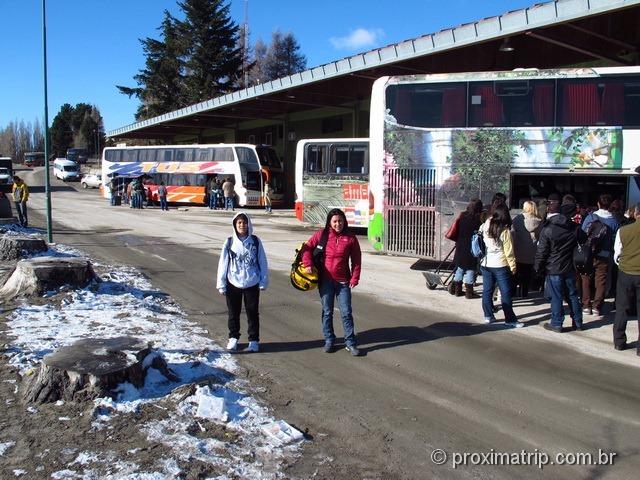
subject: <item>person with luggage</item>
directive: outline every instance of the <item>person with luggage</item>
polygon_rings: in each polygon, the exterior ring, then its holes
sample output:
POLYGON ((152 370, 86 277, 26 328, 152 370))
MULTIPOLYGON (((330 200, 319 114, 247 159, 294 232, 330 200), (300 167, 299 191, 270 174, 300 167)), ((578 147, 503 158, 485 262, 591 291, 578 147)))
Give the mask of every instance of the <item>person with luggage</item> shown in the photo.
POLYGON ((481 223, 480 219, 483 207, 482 201, 478 199, 474 199, 469 202, 465 211, 461 213, 457 220, 457 237, 455 241, 456 247, 453 261, 455 266, 454 276, 449 286, 449 293, 453 295, 460 296, 464 295, 466 299, 470 299, 474 298, 474 293, 473 288, 475 281, 478 262, 471 252, 471 239, 475 231, 477 231, 481 223))
POLYGON ((229 339, 227 345, 227 350, 233 352, 238 351, 238 341, 240 337, 240 316, 243 300, 248 323, 248 337, 249 343, 245 351, 250 352, 259 352, 260 329, 259 318, 259 303, 260 291, 267 289, 269 281, 267 257, 261 241, 253 232, 252 223, 247 213, 239 213, 234 216, 232 223, 233 229, 232 234, 223 245, 218 264, 216 287, 220 294, 225 296, 228 310, 228 321, 229 339))
POLYGON ((571 219, 577 210, 575 203, 565 203, 559 207, 557 200, 549 200, 547 218, 543 225, 535 254, 534 269, 539 276, 546 276, 546 289, 550 297, 551 307, 551 317, 550 322, 544 324, 543 328, 561 334, 564 320, 563 299, 568 298, 573 329, 583 330, 583 316, 576 287, 576 278, 574 264, 574 252, 579 242, 583 244, 586 238, 579 225, 571 219))
POLYGON ((582 305, 584 314, 602 316, 607 288, 607 283, 612 274, 613 246, 616 233, 620 225, 610 211, 610 206, 613 198, 608 194, 600 194, 598 201, 598 210, 588 215, 583 222, 582 229, 587 235, 587 243, 592 248, 594 256, 593 265, 593 274, 580 274, 582 286, 582 305), (591 295, 591 285, 592 279, 595 285, 595 295, 591 295))
POLYGON ((311 274, 314 267, 318 270, 319 280, 318 287, 322 305, 322 326, 325 343, 323 349, 326 353, 334 353, 336 338, 333 326, 334 303, 337 298, 342 320, 346 349, 354 356, 360 356, 361 352, 357 345, 353 319, 351 290, 358 285, 361 271, 361 250, 357 237, 349 230, 347 220, 343 211, 337 208, 329 211, 326 220, 325 227, 315 233, 305 244, 303 248, 303 263, 306 268, 307 273, 311 274))
POLYGON ((511 231, 511 219, 507 205, 499 202, 494 208, 491 217, 484 222, 479 230, 484 241, 486 252, 482 258, 480 264, 483 280, 482 304, 485 323, 492 323, 496 321, 493 306, 493 294, 496 284, 500 292, 502 309, 505 316, 505 325, 517 328, 523 327, 522 323, 518 321, 513 309, 512 300, 513 276, 516 272, 516 262, 513 247, 513 243, 511 231))
POLYGON ((541 227, 541 220, 538 215, 536 203, 530 200, 524 202, 522 213, 515 216, 513 220, 512 231, 514 242, 514 251, 516 259, 516 269, 517 273, 515 279, 520 298, 528 298, 529 288, 533 275, 533 267, 535 256, 537 242, 541 227))

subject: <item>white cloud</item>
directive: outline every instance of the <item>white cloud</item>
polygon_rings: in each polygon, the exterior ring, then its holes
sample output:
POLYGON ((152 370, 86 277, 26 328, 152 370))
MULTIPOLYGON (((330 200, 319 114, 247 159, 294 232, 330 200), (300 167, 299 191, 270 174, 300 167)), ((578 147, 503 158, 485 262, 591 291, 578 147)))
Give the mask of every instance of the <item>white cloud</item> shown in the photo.
POLYGON ((353 50, 375 46, 381 39, 385 35, 383 30, 379 29, 371 29, 357 28, 348 35, 343 37, 331 37, 330 40, 335 49, 342 49, 353 50))

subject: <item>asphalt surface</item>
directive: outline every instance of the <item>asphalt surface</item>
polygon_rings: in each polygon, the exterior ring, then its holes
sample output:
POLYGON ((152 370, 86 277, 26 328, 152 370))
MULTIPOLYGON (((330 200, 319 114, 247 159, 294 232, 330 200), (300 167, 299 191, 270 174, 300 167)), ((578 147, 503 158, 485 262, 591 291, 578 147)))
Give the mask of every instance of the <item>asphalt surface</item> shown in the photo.
MULTIPOLYGON (((354 359, 343 349, 332 354, 322 353, 318 292, 301 293, 292 289, 286 273, 294 246, 312 233, 277 213, 270 217, 255 211, 255 231, 264 241, 272 268, 270 288, 261 295, 261 353, 238 356, 252 387, 277 415, 303 430, 310 437, 301 460, 287 471, 287 476, 302 478, 612 478, 636 478, 640 463, 640 386, 637 367, 581 353, 561 343, 525 335, 518 331, 471 322, 457 314, 393 302, 394 292, 414 288, 415 277, 403 272, 410 261, 365 253, 363 262, 370 284, 354 290, 354 313, 359 342, 367 356, 354 359), (547 453, 551 462, 557 454, 591 453, 597 463, 600 451, 616 453, 613 465, 548 465, 541 469, 535 462, 547 453), (455 454, 467 454, 467 464, 452 468, 455 454), (505 458, 495 458, 497 453, 511 453, 508 466, 505 458), (443 466, 435 463, 443 458, 437 448, 447 453, 443 466), (382 281, 393 277, 392 285, 382 281)), ((214 289, 218 253, 230 230, 230 215, 198 207, 162 212, 157 208, 134 212, 125 206, 112 207, 93 190, 82 191, 79 184, 65 184, 53 179, 54 240, 77 248, 102 261, 133 265, 182 305, 192 319, 202 323, 221 345, 227 340, 225 300, 214 289)), ((30 221, 34 227, 44 227, 42 169, 21 172, 32 190, 30 221)), ((341 332, 339 315, 336 311, 336 333, 341 332)))

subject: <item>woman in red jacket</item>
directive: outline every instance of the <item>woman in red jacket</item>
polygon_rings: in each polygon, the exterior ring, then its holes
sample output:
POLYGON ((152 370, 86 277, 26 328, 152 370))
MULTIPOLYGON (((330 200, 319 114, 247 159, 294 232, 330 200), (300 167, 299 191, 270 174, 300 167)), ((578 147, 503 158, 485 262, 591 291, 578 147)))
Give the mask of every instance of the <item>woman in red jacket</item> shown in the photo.
POLYGON ((327 216, 325 228, 316 232, 305 244, 302 261, 310 274, 315 261, 319 276, 319 283, 318 287, 322 305, 322 325, 325 342, 323 350, 327 353, 333 352, 336 338, 333 327, 334 301, 337 297, 342 319, 346 349, 354 356, 359 356, 360 352, 357 345, 351 306, 351 289, 358 285, 361 268, 361 252, 359 243, 355 235, 349 231, 347 222, 344 212, 339 209, 332 209, 327 216))

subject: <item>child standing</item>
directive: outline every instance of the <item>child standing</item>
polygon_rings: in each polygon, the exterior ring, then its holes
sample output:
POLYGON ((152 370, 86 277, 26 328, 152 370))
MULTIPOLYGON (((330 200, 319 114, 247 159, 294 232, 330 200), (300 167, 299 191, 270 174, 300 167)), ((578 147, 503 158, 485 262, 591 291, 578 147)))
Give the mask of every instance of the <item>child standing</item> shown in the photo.
POLYGON ((216 287, 221 295, 225 295, 228 309, 228 319, 229 339, 226 350, 234 352, 238 350, 238 340, 240 336, 240 315, 243 299, 248 322, 248 337, 249 343, 246 352, 255 352, 259 351, 259 300, 260 290, 265 290, 268 285, 268 265, 265 251, 259 238, 253 234, 253 229, 249 216, 245 213, 239 213, 233 217, 233 234, 224 243, 220 257, 218 266, 216 287))

